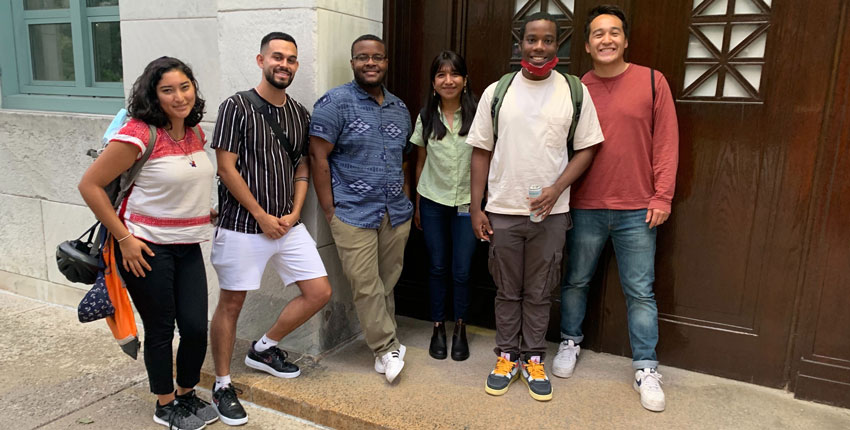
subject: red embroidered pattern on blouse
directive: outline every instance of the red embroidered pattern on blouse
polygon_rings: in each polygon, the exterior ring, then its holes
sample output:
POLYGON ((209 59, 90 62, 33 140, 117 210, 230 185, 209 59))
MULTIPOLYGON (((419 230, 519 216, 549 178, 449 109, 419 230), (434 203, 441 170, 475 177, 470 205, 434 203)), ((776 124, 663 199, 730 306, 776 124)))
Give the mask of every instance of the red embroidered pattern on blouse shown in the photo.
MULTIPOLYGON (((166 130, 158 128, 155 147, 153 152, 150 158, 153 159, 166 156, 186 156, 197 153, 203 153, 205 135, 202 129, 200 138, 196 136, 193 128, 186 128, 186 134, 183 140, 176 142, 168 136, 166 130)), ((138 119, 132 118, 117 134, 136 137, 146 146, 149 139, 149 125, 138 119)))
POLYGON ((210 216, 208 215, 191 218, 162 218, 136 214, 130 214, 129 221, 136 224, 142 224, 157 227, 188 227, 204 225, 210 223, 210 216))

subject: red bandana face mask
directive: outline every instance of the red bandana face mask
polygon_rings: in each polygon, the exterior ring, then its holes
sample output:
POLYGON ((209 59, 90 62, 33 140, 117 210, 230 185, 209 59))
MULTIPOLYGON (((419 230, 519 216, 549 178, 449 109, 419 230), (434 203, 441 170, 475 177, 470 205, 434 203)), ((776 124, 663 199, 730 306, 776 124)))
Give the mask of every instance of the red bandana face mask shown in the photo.
POLYGON ((553 59, 541 66, 535 66, 527 62, 525 59, 521 60, 521 66, 527 70, 533 75, 540 77, 545 77, 558 63, 558 57, 554 57, 553 59))

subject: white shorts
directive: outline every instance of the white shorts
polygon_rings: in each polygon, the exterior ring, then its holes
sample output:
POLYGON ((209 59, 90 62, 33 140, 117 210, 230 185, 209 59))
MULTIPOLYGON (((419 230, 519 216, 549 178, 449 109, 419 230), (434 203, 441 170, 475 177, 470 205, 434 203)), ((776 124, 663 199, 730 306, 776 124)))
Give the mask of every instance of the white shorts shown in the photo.
POLYGON ((285 285, 299 281, 328 276, 316 247, 316 245, 303 223, 291 228, 283 237, 276 240, 270 239, 264 234, 248 234, 217 227, 212 246, 211 261, 216 271, 221 289, 235 291, 259 290, 263 273, 268 262, 272 264, 285 285))

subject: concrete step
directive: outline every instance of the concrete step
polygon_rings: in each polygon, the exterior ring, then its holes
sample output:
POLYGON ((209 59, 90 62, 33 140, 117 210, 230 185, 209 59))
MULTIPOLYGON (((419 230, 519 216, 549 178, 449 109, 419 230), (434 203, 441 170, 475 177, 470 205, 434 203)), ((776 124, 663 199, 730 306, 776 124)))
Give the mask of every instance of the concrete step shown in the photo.
MULTIPOLYGON (((294 379, 282 379, 248 368, 243 361, 250 341, 237 340, 231 373, 235 385, 244 391, 240 397, 251 402, 327 426, 340 429, 467 429, 660 428, 715 429, 850 429, 850 410, 796 400, 791 393, 661 365, 668 410, 659 414, 647 411, 640 405, 639 396, 632 388, 633 372, 630 359, 582 350, 574 377, 567 379, 554 377, 546 370, 553 383, 554 399, 544 403, 531 398, 524 383, 516 381, 505 395, 496 397, 484 393, 485 380, 495 364, 494 331, 473 327, 468 328, 471 356, 467 361, 436 360, 427 355, 432 327, 428 322, 398 317, 399 337, 407 349, 404 370, 392 385, 373 370, 374 358, 362 339, 357 339, 325 356, 317 358, 290 356, 302 368, 302 375, 294 379)), ((208 355, 204 366, 201 384, 210 388, 214 380, 212 358, 208 355)), ((550 361, 557 350, 557 344, 550 343, 547 354, 550 361)))

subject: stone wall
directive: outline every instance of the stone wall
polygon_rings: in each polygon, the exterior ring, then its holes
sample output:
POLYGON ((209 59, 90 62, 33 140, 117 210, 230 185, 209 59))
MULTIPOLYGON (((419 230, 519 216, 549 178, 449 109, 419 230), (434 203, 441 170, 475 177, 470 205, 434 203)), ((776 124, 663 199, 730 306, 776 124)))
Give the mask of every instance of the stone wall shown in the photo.
MULTIPOLYGON (((255 60, 261 38, 270 31, 285 31, 297 39, 300 65, 288 94, 312 110, 313 102, 330 88, 351 80, 349 44, 362 33, 382 34, 382 4, 381 0, 227 0, 187 0, 176 4, 165 0, 152 0, 144 2, 122 2, 120 9, 125 94, 148 62, 163 55, 178 57, 192 67, 208 106, 202 127, 211 136, 219 104, 234 92, 254 87, 262 76, 255 60)), ((66 282, 55 266, 54 250, 57 244, 80 234, 95 221, 75 187, 91 160, 84 152, 100 145, 100 137, 111 119, 107 116, 7 110, 0 110, 0 244, 0 288, 52 302, 75 306, 88 286, 66 282)), ((311 187, 301 218, 316 241, 333 286, 333 296, 326 308, 284 340, 283 347, 317 356, 360 332, 347 281, 342 273, 332 238, 311 187)), ((249 339, 261 336, 289 300, 298 294, 296 285, 283 286, 273 269, 265 272, 261 291, 249 293, 236 335, 249 339)), ((217 301, 218 289, 215 271, 207 264, 210 316, 217 301)), ((202 246, 208 262, 210 242, 202 246)), ((207 153, 214 162, 214 153, 207 153)))
POLYGON ((92 159, 85 154, 86 150, 100 145, 99 138, 111 120, 107 117, 94 115, 0 110, 0 210, 0 240, 5 246, 0 247, 0 287, 28 296, 61 304, 76 305, 87 286, 67 282, 55 267, 55 247, 60 242, 82 233, 95 221, 76 189, 80 177, 92 159))

